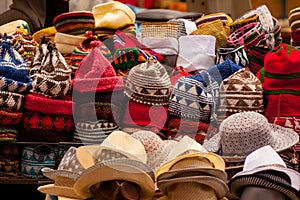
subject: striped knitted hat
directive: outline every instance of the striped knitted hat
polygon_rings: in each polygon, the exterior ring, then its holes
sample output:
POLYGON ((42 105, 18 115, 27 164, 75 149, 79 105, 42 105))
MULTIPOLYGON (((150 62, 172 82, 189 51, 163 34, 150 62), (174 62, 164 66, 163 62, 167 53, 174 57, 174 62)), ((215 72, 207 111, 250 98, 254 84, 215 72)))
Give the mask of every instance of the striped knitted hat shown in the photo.
POLYGON ((290 10, 288 18, 289 24, 291 28, 292 31, 298 29, 300 26, 299 27, 300 23, 300 7, 296 7, 298 8, 295 8, 291 10, 290 10))
POLYGON ((93 13, 89 11, 75 11, 71 12, 63 13, 55 17, 53 21, 54 26, 58 32, 74 35, 82 35, 86 33, 88 31, 93 31, 93 30, 95 26, 95 21, 93 13))
POLYGON ((39 47, 36 51, 33 62, 32 67, 29 73, 32 79, 33 79, 31 92, 37 93, 51 98, 60 98, 66 95, 70 91, 71 83, 71 70, 69 66, 62 55, 57 49, 54 43, 44 38, 39 47))
POLYGON ((260 69, 264 67, 264 60, 265 56, 271 49, 267 47, 261 46, 253 46, 248 49, 247 54, 249 61, 249 62, 248 66, 247 66, 250 71, 256 75, 259 71, 260 69))
POLYGON ((233 113, 249 111, 257 112, 262 113, 264 110, 264 100, 263 93, 262 84, 258 78, 254 74, 248 70, 243 68, 237 71, 222 82, 220 86, 220 104, 217 111, 221 112, 224 111, 233 113))
POLYGON ((269 117, 295 117, 300 116, 300 113, 298 109, 294 109, 299 106, 299 90, 296 86, 298 80, 299 82, 299 76, 298 74, 300 70, 299 65, 300 61, 299 58, 300 54, 300 50, 297 49, 287 44, 283 43, 281 45, 268 52, 265 57, 264 62, 264 66, 261 70, 257 75, 260 79, 263 84, 264 88, 264 94, 266 98, 267 102, 265 113, 264 115, 268 118, 269 117))
POLYGON ((32 81, 28 74, 28 69, 27 64, 22 57, 13 47, 11 42, 9 38, 2 38, 0 42, 0 77, 0 90, 19 93, 25 93, 29 91, 31 87, 32 81))
POLYGON ((197 26, 198 27, 204 24, 217 20, 222 20, 220 21, 224 24, 222 25, 227 25, 231 23, 233 22, 231 21, 233 21, 231 17, 225 13, 220 12, 218 13, 204 15, 201 17, 195 20, 195 22, 197 26))

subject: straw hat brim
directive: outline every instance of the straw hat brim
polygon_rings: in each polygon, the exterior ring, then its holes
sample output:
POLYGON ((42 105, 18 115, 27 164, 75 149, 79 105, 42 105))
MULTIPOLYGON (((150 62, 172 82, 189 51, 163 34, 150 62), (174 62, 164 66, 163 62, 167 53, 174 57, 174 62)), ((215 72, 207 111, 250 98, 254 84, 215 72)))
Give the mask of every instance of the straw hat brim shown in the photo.
MULTIPOLYGON (((299 137, 297 133, 291 129, 287 128, 274 124, 269 123, 269 124, 271 131, 272 140, 270 144, 266 144, 264 145, 269 145, 277 152, 281 152, 293 146, 298 143, 299 139, 299 137)), ((220 144, 221 146, 221 133, 219 132, 209 140, 204 143, 203 145, 208 151, 215 152, 219 151, 221 149, 220 144)), ((224 160, 227 163, 244 162, 245 160, 247 155, 235 155, 231 156, 227 155, 221 155, 221 156, 224 160)))
POLYGON ((92 186, 100 183, 105 181, 116 180, 122 180, 131 182, 137 184, 140 188, 140 200, 149 200, 153 198, 155 190, 154 177, 154 173, 152 169, 145 164, 136 160, 126 159, 116 159, 114 160, 110 160, 97 163, 88 169, 78 178, 73 187, 75 192, 81 196, 87 198, 91 198, 95 196, 95 192, 92 191, 92 186))
POLYGON ((75 193, 72 187, 55 186, 54 184, 46 184, 48 185, 43 185, 38 187, 37 190, 43 193, 48 194, 54 195, 57 196, 61 196, 70 198, 79 199, 84 199, 83 197, 75 193))
POLYGON ((208 159, 213 165, 214 168, 222 170, 225 170, 225 163, 223 159, 218 155, 214 153, 210 152, 205 152, 207 153, 201 152, 195 152, 197 153, 184 154, 186 155, 179 156, 172 160, 168 161, 160 166, 156 171, 156 177, 165 172, 169 171, 170 168, 176 163, 181 160, 186 158, 201 157, 208 159))
POLYGON ((135 155, 135 154, 120 150, 121 149, 116 148, 98 145, 84 145, 77 148, 76 155, 79 162, 82 166, 86 169, 94 165, 97 161, 97 154, 103 150, 110 150, 113 152, 119 153, 125 157, 128 158, 141 161, 142 162, 146 163, 147 156, 146 153, 142 155, 143 154, 135 155))
POLYGON ((254 186, 272 189, 281 193, 288 197, 288 199, 293 200, 299 200, 300 196, 299 191, 291 186, 279 181, 280 180, 275 180, 270 178, 262 177, 255 175, 244 175, 242 176, 238 176, 234 179, 231 180, 228 185, 229 185, 231 193, 239 197, 241 196, 243 189, 244 188, 248 186, 254 186))
POLYGON ((55 179, 57 176, 69 178, 76 180, 79 176, 79 175, 80 174, 69 171, 61 170, 56 170, 46 167, 44 168, 41 169, 41 170, 44 176, 50 179, 55 180, 55 179))
POLYGON ((169 179, 158 181, 157 184, 158 188, 165 194, 169 193, 168 192, 168 188, 172 185, 179 183, 197 183, 208 186, 214 190, 218 198, 219 199, 223 198, 229 191, 229 189, 226 182, 223 181, 218 178, 210 176, 190 176, 186 177, 182 177, 169 179))
POLYGON ((165 172, 161 174, 157 177, 157 181, 174 178, 174 177, 193 176, 199 175, 199 173, 206 176, 210 175, 214 177, 216 177, 226 182, 227 180, 227 175, 225 171, 223 170, 213 168, 203 167, 199 166, 199 168, 188 168, 172 170, 165 172))

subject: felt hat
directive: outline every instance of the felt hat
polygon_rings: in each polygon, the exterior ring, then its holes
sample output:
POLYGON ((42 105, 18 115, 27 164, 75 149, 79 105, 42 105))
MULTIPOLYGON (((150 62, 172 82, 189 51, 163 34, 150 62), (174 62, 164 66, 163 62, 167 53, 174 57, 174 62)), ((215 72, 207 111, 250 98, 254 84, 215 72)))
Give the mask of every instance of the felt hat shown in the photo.
POLYGON ((72 12, 67 12, 56 16, 53 20, 53 24, 57 31, 57 32, 74 35, 84 35, 85 33, 89 31, 93 31, 93 30, 95 26, 95 21, 93 13, 90 11, 74 11, 72 12))
POLYGON ((154 172, 149 166, 142 162, 137 160, 125 158, 117 158, 119 159, 106 160, 100 161, 93 164, 90 168, 86 169, 80 177, 79 177, 74 185, 74 189, 76 193, 86 198, 95 197, 97 191, 99 187, 103 182, 115 180, 125 181, 133 183, 139 186, 140 190, 140 194, 139 195, 141 200, 150 200, 153 198, 155 190, 154 177, 154 172))
POLYGON ((111 2, 101 3, 96 5, 92 8, 92 12, 94 16, 95 22, 95 28, 105 28, 118 29, 125 26, 126 25, 135 23, 135 14, 131 8, 125 4, 117 1, 109 1, 111 2))
POLYGON ((101 44, 93 40, 92 45, 94 46, 89 53, 84 58, 79 65, 74 78, 72 84, 74 90, 80 92, 104 92, 118 90, 122 90, 124 86, 123 82, 123 78, 117 75, 112 65, 97 46, 101 44))
POLYGON ((101 144, 80 146, 76 152, 79 162, 86 168, 90 167, 97 161, 101 161, 114 158, 129 158, 137 160, 146 164, 147 160, 147 155, 144 147, 142 143, 138 140, 134 138, 129 134, 122 131, 116 130, 109 134, 104 140, 101 144))
POLYGON ((149 60, 134 67, 130 70, 126 78, 124 89, 125 94, 132 100, 139 103, 149 105, 168 105, 168 99, 170 91, 171 84, 170 79, 166 70, 164 66, 160 62, 153 58, 150 58, 149 60))
POLYGON ((208 140, 204 141, 203 146, 209 151, 214 152, 218 152, 226 162, 230 163, 233 162, 241 162, 245 161, 246 156, 263 146, 268 145, 272 146, 276 152, 281 152, 291 147, 297 143, 299 139, 298 134, 293 130, 269 123, 265 116, 257 112, 247 112, 236 113, 231 115, 221 122, 218 133, 208 140))
POLYGON ((74 35, 58 32, 55 33, 54 41, 58 50, 61 54, 70 54, 74 51, 75 47, 79 45, 82 41, 86 39, 84 36, 80 36, 74 35))
POLYGON ((262 113, 264 110, 264 100, 262 84, 260 80, 250 71, 245 68, 242 68, 231 75, 227 78, 223 80, 220 86, 220 104, 217 111, 223 112, 223 111, 235 113, 237 112, 252 111, 262 113))
POLYGON ((188 35, 186 36, 181 36, 178 40, 179 44, 179 48, 178 57, 176 62, 176 66, 182 66, 185 71, 188 72, 205 69, 215 64, 215 57, 216 59, 215 50, 216 39, 214 36, 208 35, 188 35))
POLYGON ((48 184, 39 186, 38 189, 40 192, 44 193, 58 196, 62 196, 70 198, 82 199, 82 197, 75 193, 73 189, 73 186, 76 180, 79 176, 79 175, 83 173, 84 169, 80 164, 77 159, 76 156, 76 152, 77 148, 75 147, 70 147, 65 153, 62 159, 59 164, 57 169, 53 169, 45 167, 46 168, 42 168, 42 172, 44 176, 54 181, 54 183, 52 184, 48 184))
POLYGON ((30 75, 33 81, 32 86, 31 92, 37 93, 51 98, 61 98, 67 95, 70 90, 71 86, 71 67, 67 64, 65 59, 62 55, 57 49, 54 43, 48 39, 44 37, 42 43, 41 41, 40 47, 36 49, 36 52, 33 61, 32 67, 29 72, 30 75))
POLYGON ((281 193, 289 199, 293 199, 298 200, 300 197, 299 191, 300 185, 300 174, 295 170, 287 168, 284 162, 280 156, 270 145, 266 145, 254 151, 246 157, 244 165, 243 171, 239 172, 232 177, 229 181, 228 185, 232 193, 240 197, 245 187, 250 186, 266 188, 277 191, 281 193))

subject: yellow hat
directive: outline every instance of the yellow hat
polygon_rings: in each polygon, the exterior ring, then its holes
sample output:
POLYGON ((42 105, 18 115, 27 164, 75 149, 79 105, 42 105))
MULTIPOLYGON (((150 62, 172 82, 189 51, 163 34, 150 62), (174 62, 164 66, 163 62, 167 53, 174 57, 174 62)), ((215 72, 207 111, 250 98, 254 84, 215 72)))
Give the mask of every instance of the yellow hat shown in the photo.
POLYGON ((64 33, 58 32, 55 33, 54 41, 59 52, 63 54, 69 54, 73 53, 74 50, 82 41, 86 39, 86 37, 82 36, 78 36, 64 33))
POLYGON ((109 2, 96 5, 92 8, 92 11, 94 15, 95 21, 95 28, 103 28, 118 29, 125 26, 125 25, 134 24, 136 18, 135 14, 131 8, 125 4, 117 1, 111 1, 109 2))
POLYGON ((52 42, 54 42, 54 38, 55 34, 57 31, 55 27, 53 25, 52 27, 48 27, 40 30, 34 33, 32 36, 35 40, 36 41, 39 43, 41 42, 41 37, 44 36, 45 36, 51 39, 52 42))

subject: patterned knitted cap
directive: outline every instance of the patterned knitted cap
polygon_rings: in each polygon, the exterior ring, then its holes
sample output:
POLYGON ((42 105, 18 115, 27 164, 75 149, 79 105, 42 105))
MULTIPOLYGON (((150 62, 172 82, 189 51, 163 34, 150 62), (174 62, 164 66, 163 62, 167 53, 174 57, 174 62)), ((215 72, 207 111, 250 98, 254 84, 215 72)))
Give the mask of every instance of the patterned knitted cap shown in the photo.
POLYGON ((32 79, 29 77, 27 64, 22 57, 13 47, 11 41, 9 37, 3 37, 0 42, 0 78, 0 90, 20 93, 24 93, 28 92, 31 87, 32 79))
POLYGON ((216 104, 216 99, 219 94, 219 86, 217 82, 211 77, 207 71, 201 71, 194 76, 184 76, 178 79, 175 84, 172 90, 169 100, 169 114, 193 120, 209 121, 212 113, 214 111, 216 104))
POLYGON ((217 150, 226 162, 239 162, 244 161, 247 155, 256 150, 266 145, 271 145, 276 152, 281 152, 291 147, 297 143, 299 139, 298 134, 293 130, 276 125, 268 123, 268 122, 264 115, 256 112, 242 112, 230 115, 227 119, 223 120, 220 126, 219 133, 214 136, 209 140, 204 142, 204 147, 209 151, 215 152, 217 150))
POLYGON ((127 96, 134 101, 144 104, 153 105, 168 105, 168 99, 170 91, 171 84, 169 76, 164 66, 158 61, 151 57, 147 62, 137 65, 130 70, 126 80, 125 85, 124 91, 127 96))
POLYGON ((263 113, 264 109, 264 100, 263 93, 262 84, 258 78, 254 74, 248 70, 244 68, 242 68, 230 76, 221 83, 220 88, 220 103, 218 111, 226 111, 235 113, 236 112, 240 112, 251 111, 263 113))
POLYGON ((257 74, 260 69, 264 67, 264 60, 265 56, 271 49, 267 47, 261 46, 253 46, 249 48, 247 52, 247 55, 249 62, 248 66, 247 66, 252 73, 257 74))
POLYGON ((226 59, 230 59, 231 60, 236 64, 242 67, 246 67, 249 63, 247 55, 243 45, 239 45, 241 46, 233 47, 219 47, 217 50, 217 57, 216 64, 218 64, 223 63, 226 59))
POLYGON ((209 67, 207 71, 208 71, 211 76, 217 81, 220 86, 222 82, 222 81, 230 76, 237 71, 241 69, 242 69, 242 67, 236 64, 230 59, 226 59, 225 61, 219 64, 209 67))
POLYGON ((220 13, 216 13, 204 15, 201 17, 195 20, 195 22, 197 26, 198 27, 204 24, 217 20, 222 20, 220 21, 224 24, 222 25, 227 25, 231 23, 233 22, 231 21, 233 21, 231 17, 225 13, 219 12, 220 13))
POLYGON ((32 67, 29 73, 33 80, 32 87, 32 92, 40 94, 48 97, 55 98, 60 98, 64 96, 69 92, 71 85, 71 70, 69 66, 62 55, 57 49, 54 43, 44 38, 39 47, 36 51, 34 58, 32 67))
POLYGON ((93 41, 91 44, 93 48, 91 50, 84 58, 80 64, 76 72, 75 76, 73 80, 73 89, 79 92, 101 92, 119 90, 123 89, 124 85, 123 82, 123 78, 117 75, 112 65, 108 60, 102 53, 98 47, 101 43, 98 41, 93 41))
POLYGON ((82 35, 89 31, 93 31, 93 30, 95 26, 95 21, 93 13, 89 11, 75 11, 71 12, 63 13, 55 17, 53 21, 53 24, 57 31, 62 33, 74 35, 82 35))

